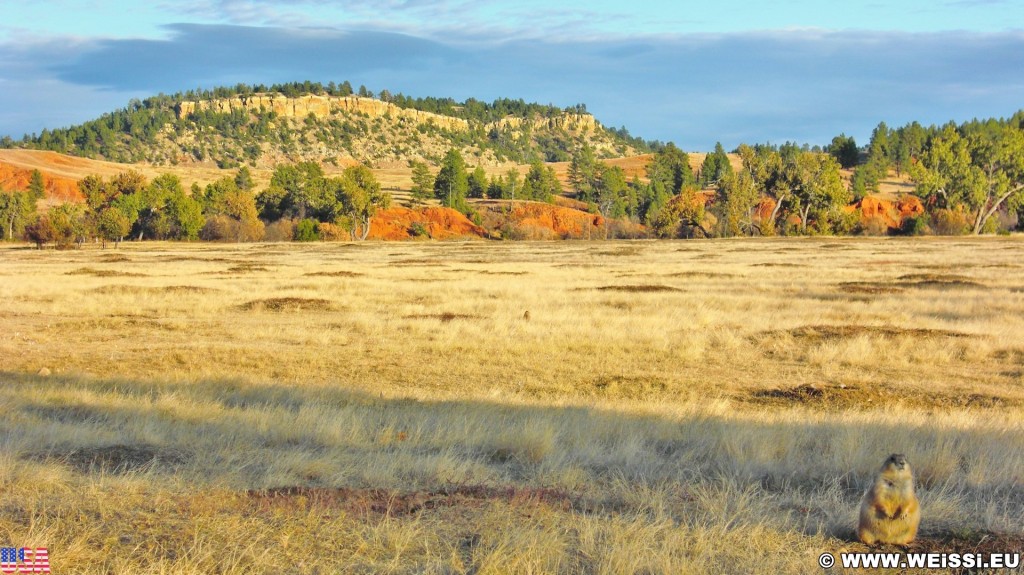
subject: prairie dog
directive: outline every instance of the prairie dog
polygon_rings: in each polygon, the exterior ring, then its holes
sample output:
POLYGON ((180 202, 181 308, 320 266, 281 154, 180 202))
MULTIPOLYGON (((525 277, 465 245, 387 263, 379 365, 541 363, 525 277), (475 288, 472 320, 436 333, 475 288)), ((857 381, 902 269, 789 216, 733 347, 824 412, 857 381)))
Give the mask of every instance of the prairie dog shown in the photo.
POLYGON ((905 545, 913 541, 917 533, 920 520, 920 512, 919 503, 914 491, 914 483, 912 471, 904 454, 892 454, 885 461, 871 488, 865 493, 861 506, 857 532, 859 540, 868 545, 881 544, 905 545))

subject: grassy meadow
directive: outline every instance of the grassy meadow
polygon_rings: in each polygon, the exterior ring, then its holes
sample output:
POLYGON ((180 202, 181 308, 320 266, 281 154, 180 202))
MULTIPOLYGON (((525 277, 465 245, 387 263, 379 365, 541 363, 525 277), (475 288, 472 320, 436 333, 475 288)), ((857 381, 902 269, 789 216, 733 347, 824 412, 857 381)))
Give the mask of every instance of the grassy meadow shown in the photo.
POLYGON ((263 244, 126 243, 118 250, 37 251, 20 244, 0 247, 0 545, 49 547, 54 573, 449 573, 820 573, 820 553, 866 549, 853 536, 860 497, 884 459, 892 452, 905 452, 916 475, 923 520, 915 550, 1024 551, 1024 240, 1015 238, 789 239, 644 242, 263 244))

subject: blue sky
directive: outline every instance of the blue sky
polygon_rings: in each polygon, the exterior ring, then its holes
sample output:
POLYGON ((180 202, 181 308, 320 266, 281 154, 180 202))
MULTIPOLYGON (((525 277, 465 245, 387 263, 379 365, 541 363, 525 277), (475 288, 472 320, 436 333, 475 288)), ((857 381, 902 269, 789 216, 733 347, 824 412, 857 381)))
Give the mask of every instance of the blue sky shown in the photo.
POLYGON ((915 119, 925 124, 1011 114, 1024 106, 1024 0, 938 0, 821 2, 806 0, 687 2, 657 0, 633 3, 584 1, 342 0, 158 0, 148 3, 89 0, 59 0, 33 3, 5 2, 0 11, 0 133, 15 136, 84 121, 126 104, 131 98, 237 83, 270 83, 297 80, 340 81, 419 96, 489 99, 511 97, 565 106, 583 102, 605 125, 626 126, 635 136, 676 142, 687 150, 708 150, 719 140, 729 149, 742 142, 793 141, 825 144, 842 131, 864 143, 878 121, 898 126, 915 119))

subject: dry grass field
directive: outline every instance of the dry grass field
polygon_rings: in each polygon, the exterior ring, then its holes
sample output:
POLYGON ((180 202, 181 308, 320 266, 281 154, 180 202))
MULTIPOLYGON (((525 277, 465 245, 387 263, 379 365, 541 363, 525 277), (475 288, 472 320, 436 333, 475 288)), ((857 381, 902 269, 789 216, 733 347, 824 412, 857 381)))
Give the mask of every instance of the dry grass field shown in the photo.
POLYGON ((886 455, 904 452, 915 470, 923 518, 916 550, 1022 551, 1024 533, 1024 242, 1019 238, 947 239, 854 239, 588 243, 124 244, 120 250, 37 251, 24 246, 0 245, 0 544, 49 547, 54 573, 451 573, 820 573, 819 553, 864 549, 853 536, 859 498, 886 455))

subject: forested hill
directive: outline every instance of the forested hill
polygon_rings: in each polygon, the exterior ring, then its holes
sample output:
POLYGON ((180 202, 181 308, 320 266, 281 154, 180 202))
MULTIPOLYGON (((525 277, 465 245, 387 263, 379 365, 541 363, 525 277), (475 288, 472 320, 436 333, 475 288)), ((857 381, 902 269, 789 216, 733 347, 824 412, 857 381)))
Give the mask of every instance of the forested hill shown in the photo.
POLYGON ((279 163, 309 160, 332 163, 354 160, 373 166, 404 165, 413 158, 436 164, 449 148, 457 148, 475 164, 496 165, 508 162, 565 161, 585 141, 602 157, 625 156, 648 151, 649 144, 621 129, 605 129, 581 104, 567 108, 503 99, 488 103, 471 99, 461 103, 448 98, 413 98, 385 90, 376 95, 361 86, 357 92, 346 82, 339 85, 304 82, 269 86, 240 84, 234 87, 154 96, 75 127, 44 131, 17 141, 5 137, 2 146, 51 150, 62 153, 126 163, 146 162, 158 165, 214 164, 224 169, 243 165, 270 167, 279 163))

